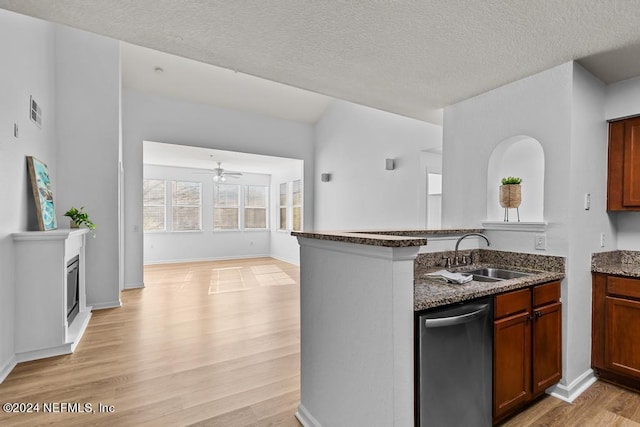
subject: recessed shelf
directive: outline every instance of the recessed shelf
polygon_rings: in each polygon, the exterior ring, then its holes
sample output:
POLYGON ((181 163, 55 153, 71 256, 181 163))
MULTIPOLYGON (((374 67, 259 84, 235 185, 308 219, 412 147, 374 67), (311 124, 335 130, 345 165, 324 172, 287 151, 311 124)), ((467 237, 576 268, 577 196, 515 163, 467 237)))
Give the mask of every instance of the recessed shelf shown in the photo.
POLYGON ((547 222, 515 222, 493 221, 485 221, 481 223, 485 230, 493 230, 514 231, 537 232, 542 232, 546 231, 547 226, 547 222))

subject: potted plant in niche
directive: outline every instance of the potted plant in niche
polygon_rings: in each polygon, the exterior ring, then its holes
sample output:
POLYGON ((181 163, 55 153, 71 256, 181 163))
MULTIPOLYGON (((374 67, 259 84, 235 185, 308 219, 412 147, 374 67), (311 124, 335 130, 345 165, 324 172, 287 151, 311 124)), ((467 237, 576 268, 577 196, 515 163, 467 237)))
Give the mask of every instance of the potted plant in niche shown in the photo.
POLYGON ((79 209, 72 207, 63 215, 70 218, 70 228, 78 228, 84 224, 90 231, 93 237, 95 237, 95 232, 96 226, 89 218, 88 213, 84 210, 84 206, 79 209))
POLYGON ((504 221, 508 223, 508 209, 515 208, 517 211, 518 222, 520 222, 519 213, 519 207, 521 203, 521 186, 522 178, 509 176, 502 179, 500 189, 500 205, 505 209, 504 216, 504 221))

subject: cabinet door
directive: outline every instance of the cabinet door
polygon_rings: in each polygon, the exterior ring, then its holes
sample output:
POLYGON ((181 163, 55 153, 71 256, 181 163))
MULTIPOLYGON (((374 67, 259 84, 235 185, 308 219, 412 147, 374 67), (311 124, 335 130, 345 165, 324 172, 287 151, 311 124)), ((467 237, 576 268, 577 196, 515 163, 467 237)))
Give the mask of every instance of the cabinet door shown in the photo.
POLYGON ((533 395, 536 396, 544 392, 545 389, 557 383, 562 378, 562 369, 561 365, 562 361, 561 353, 562 339, 562 326, 561 303, 558 302, 535 309, 533 319, 533 395))
POLYGON ((640 325, 640 302, 636 301, 612 297, 606 297, 606 309, 605 366, 610 370, 637 378, 640 378, 640 329, 631 325, 640 325))
POLYGON ((531 328, 530 311, 518 314, 498 320, 494 322, 494 383, 493 410, 494 420, 499 419, 513 409, 530 400, 531 396, 531 328))
POLYGON ((640 206, 640 118, 625 120, 624 137, 624 152, 623 195, 623 202, 624 206, 632 207, 636 207, 640 206))

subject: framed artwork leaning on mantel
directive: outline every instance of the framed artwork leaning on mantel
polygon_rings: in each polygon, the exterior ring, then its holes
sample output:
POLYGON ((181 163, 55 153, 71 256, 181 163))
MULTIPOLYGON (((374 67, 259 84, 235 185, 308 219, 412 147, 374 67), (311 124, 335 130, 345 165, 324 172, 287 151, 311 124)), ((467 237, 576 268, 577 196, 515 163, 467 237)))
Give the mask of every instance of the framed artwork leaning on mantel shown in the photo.
POLYGON ((37 218, 40 231, 53 230, 57 228, 56 218, 49 174, 46 164, 32 156, 27 156, 27 165, 36 207, 37 218))

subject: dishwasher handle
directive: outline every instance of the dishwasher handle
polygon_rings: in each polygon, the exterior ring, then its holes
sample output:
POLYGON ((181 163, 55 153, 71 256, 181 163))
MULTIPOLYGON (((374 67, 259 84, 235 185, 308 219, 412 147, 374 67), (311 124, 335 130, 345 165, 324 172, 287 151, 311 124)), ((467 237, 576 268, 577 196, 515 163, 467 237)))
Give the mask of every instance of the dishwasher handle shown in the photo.
POLYGON ((453 316, 434 318, 428 318, 424 319, 424 324, 425 328, 430 328, 445 327, 463 324, 469 322, 482 316, 489 310, 491 304, 475 304, 464 307, 469 309, 460 314, 453 316))

